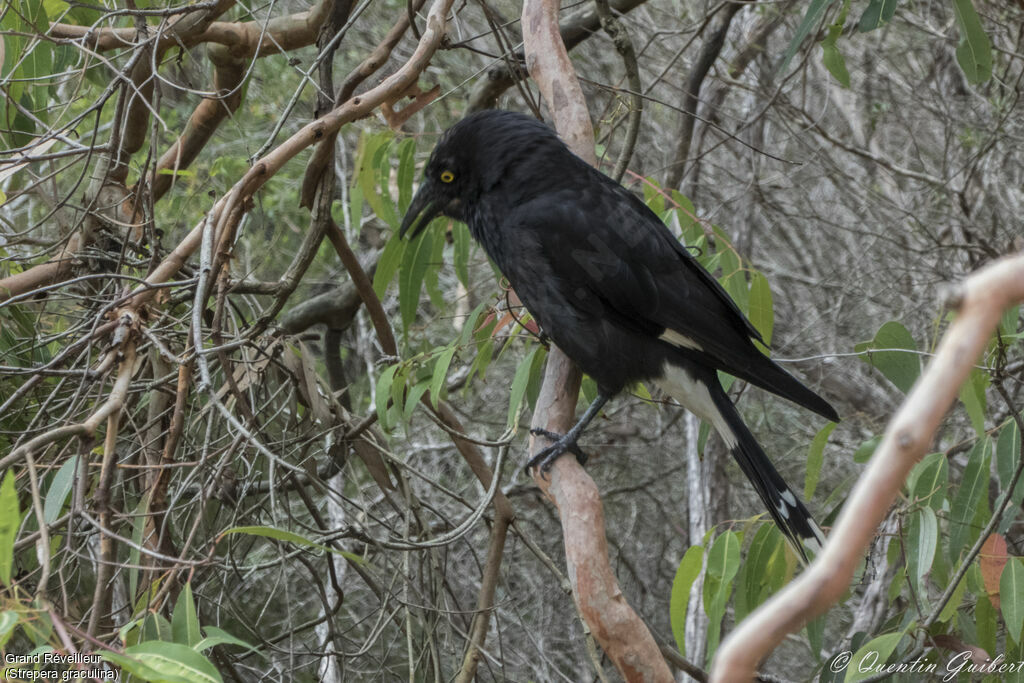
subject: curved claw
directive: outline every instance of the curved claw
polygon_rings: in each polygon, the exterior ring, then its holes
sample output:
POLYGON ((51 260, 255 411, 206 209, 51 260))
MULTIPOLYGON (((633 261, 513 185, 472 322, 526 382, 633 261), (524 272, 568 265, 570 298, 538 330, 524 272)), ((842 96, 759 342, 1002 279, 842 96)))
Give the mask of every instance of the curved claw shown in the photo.
POLYGON ((556 459, 566 453, 573 453, 581 465, 585 465, 588 457, 580 448, 575 437, 571 434, 560 434, 541 429, 531 429, 531 434, 545 437, 555 443, 541 450, 529 460, 524 469, 527 474, 539 464, 542 475, 547 475, 556 459))

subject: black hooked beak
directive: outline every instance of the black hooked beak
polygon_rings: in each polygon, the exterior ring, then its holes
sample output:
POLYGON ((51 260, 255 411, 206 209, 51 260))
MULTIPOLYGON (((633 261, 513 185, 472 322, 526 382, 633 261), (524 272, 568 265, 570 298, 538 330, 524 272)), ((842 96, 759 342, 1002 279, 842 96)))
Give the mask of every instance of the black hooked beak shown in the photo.
POLYGON ((421 185, 408 208, 399 230, 399 237, 404 238, 408 232, 410 238, 414 238, 436 217, 442 213, 443 205, 434 197, 433 188, 428 180, 421 185))

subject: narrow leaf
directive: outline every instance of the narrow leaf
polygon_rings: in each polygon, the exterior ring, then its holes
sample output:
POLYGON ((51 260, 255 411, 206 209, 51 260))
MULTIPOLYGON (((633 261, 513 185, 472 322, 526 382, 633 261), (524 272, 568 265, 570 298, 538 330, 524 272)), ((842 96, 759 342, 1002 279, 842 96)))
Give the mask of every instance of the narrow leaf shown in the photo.
POLYGON ((836 0, 812 0, 795 34, 787 48, 777 73, 784 76, 790 62, 804 40, 820 22, 826 10, 833 4, 836 0))
POLYGON ((830 422, 817 433, 810 446, 807 462, 807 469, 805 477, 804 500, 812 499, 818 483, 823 462, 823 452, 829 437, 837 424, 830 422))
POLYGON ((190 582, 188 582, 180 592, 172 614, 172 632, 174 642, 192 647, 202 640, 190 582))
POLYGON ((1021 644, 1021 634, 1024 629, 1024 564, 1020 558, 1014 557, 1009 560, 1003 570, 1000 582, 1000 607, 1007 629, 1007 635, 1017 644, 1021 644))
POLYGON ((14 541, 21 518, 15 484, 15 477, 12 471, 8 470, 0 486, 0 582, 7 586, 11 585, 11 577, 13 562, 14 541))
POLYGON ((525 358, 519 363, 514 376, 511 387, 509 410, 507 420, 507 426, 511 427, 515 423, 526 392, 534 357, 540 347, 535 345, 530 350, 525 358))
POLYGON ((78 455, 68 459, 54 475, 44 500, 44 517, 46 524, 51 524, 58 518, 71 491, 78 462, 78 455))
POLYGON ((912 516, 907 535, 906 549, 908 569, 909 574, 916 584, 920 585, 923 578, 931 568, 937 546, 938 536, 938 527, 937 520, 934 510, 930 507, 920 507, 912 516))
POLYGON ((769 283, 766 277, 760 271, 756 271, 752 274, 749 298, 749 319, 761 335, 767 345, 771 344, 774 322, 773 300, 769 283))
POLYGON ((960 33, 960 40, 956 49, 957 60, 969 82, 973 84, 980 84, 990 80, 992 73, 992 50, 990 41, 982 26, 980 18, 970 0, 953 0, 954 10, 960 33))
POLYGON ((704 551, 702 546, 696 545, 688 548, 681 561, 674 578, 671 591, 670 604, 670 621, 672 630, 679 652, 686 655, 685 628, 687 612, 691 589, 702 568, 704 551))
POLYGON ((449 368, 456 351, 456 346, 450 346, 443 352, 439 356, 434 366, 430 388, 430 399, 435 408, 442 397, 442 390, 445 384, 449 368))

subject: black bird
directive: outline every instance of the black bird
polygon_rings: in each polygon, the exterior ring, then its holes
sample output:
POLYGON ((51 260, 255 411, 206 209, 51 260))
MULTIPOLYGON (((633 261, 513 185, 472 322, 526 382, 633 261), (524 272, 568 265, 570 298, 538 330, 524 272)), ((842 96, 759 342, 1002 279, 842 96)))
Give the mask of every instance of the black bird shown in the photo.
POLYGON ((566 436, 543 433, 556 441, 529 462, 547 472, 555 458, 568 451, 581 455, 575 440, 610 397, 637 381, 650 381, 716 429, 782 531, 805 559, 802 543, 814 548, 825 540, 821 530, 757 443, 719 382, 716 371, 721 370, 781 396, 836 422, 839 417, 831 405, 759 351, 752 340, 764 341, 727 293, 640 199, 572 153, 548 126, 519 113, 493 110, 470 115, 445 132, 427 163, 423 180, 401 224, 400 235, 416 235, 438 214, 465 222, 551 340, 596 381, 600 394, 566 436))

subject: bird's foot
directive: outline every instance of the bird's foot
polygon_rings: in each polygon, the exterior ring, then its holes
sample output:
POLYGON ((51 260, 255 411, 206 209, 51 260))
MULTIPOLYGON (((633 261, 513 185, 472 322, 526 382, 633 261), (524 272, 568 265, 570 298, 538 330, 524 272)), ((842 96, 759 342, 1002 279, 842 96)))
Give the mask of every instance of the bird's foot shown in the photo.
POLYGON ((530 429, 531 434, 545 437, 555 443, 543 449, 530 459, 525 468, 526 474, 539 465, 542 475, 546 476, 556 459, 566 453, 573 453, 581 465, 585 465, 588 457, 579 447, 575 434, 560 434, 541 429, 530 429))

